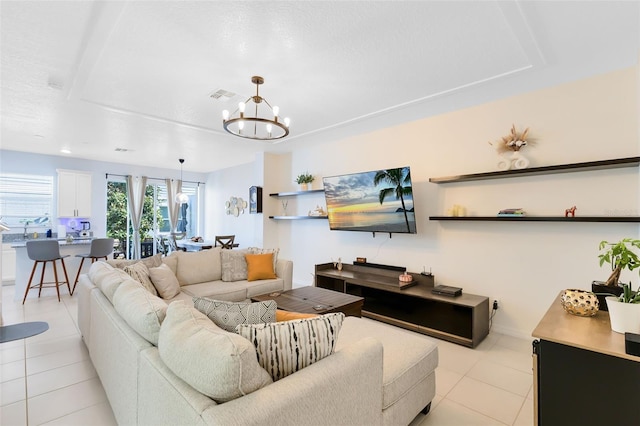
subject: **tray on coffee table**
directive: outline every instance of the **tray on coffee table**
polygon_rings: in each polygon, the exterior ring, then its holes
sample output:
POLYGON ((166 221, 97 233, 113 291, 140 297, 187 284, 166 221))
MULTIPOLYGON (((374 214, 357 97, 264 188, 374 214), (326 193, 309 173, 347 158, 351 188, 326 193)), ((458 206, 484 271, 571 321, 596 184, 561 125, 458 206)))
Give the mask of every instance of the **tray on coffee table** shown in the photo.
POLYGON ((347 316, 361 316, 361 311, 364 299, 361 297, 312 286, 307 286, 282 292, 272 293, 252 297, 251 301, 258 301, 275 300, 277 304, 278 309, 294 312, 322 314, 336 312, 342 312, 347 316))

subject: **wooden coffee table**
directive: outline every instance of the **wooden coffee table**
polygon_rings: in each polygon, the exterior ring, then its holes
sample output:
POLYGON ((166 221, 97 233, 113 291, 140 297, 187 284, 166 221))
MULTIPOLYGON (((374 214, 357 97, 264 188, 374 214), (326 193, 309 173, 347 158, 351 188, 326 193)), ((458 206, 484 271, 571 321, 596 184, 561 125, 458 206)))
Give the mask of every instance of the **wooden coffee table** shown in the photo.
POLYGON ((275 300, 277 304, 278 309, 294 312, 322 314, 336 312, 342 312, 347 316, 355 316, 360 317, 364 299, 361 297, 312 286, 307 286, 282 292, 272 293, 252 297, 251 301, 260 301, 275 300))

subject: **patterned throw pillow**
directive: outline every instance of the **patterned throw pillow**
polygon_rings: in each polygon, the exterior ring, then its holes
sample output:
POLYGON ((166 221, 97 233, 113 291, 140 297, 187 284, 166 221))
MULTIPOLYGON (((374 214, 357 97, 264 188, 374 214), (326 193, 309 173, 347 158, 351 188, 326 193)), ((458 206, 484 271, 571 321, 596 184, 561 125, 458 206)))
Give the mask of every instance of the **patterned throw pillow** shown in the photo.
POLYGON ((237 326, 236 332, 247 339, 255 345, 259 363, 271 376, 274 381, 281 379, 333 353, 344 317, 344 313, 331 313, 314 318, 264 324, 242 325, 237 326))
POLYGON ((246 250, 221 250, 222 277, 222 281, 228 282, 246 280, 248 270, 245 258, 246 250))
POLYGON ((150 278, 149 271, 148 267, 142 262, 138 262, 131 265, 126 265, 123 269, 129 276, 142 284, 142 286, 152 294, 156 296, 158 295, 157 291, 152 282, 150 278))
POLYGON ((228 331, 235 332, 237 326, 243 324, 259 324, 275 322, 275 315, 277 307, 276 302, 272 300, 261 302, 248 303, 242 302, 230 302, 214 300, 198 297, 193 298, 194 307, 209 318, 219 327, 228 331))
POLYGON ((272 249, 266 248, 250 247, 246 250, 251 254, 262 254, 273 253, 273 267, 274 271, 276 270, 277 260, 279 252, 279 248, 274 248, 272 249))

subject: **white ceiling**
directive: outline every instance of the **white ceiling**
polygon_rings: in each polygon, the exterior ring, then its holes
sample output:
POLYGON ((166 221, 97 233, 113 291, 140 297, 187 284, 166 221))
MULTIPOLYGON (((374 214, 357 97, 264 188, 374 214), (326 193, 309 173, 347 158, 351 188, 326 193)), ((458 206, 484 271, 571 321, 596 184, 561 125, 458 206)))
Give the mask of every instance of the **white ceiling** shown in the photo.
POLYGON ((252 161, 257 151, 285 152, 301 146, 440 113, 455 107, 460 107, 634 65, 640 52, 640 2, 480 1, 293 2, 113 1, 1 1, 1 149, 60 155, 60 149, 69 148, 72 157, 177 169, 177 158, 185 158, 184 170, 206 172, 252 161), (292 119, 290 136, 276 144, 238 138, 223 132, 220 111, 236 107, 209 97, 215 90, 224 89, 245 97, 254 94, 251 75, 262 75, 266 80, 259 93, 292 119))

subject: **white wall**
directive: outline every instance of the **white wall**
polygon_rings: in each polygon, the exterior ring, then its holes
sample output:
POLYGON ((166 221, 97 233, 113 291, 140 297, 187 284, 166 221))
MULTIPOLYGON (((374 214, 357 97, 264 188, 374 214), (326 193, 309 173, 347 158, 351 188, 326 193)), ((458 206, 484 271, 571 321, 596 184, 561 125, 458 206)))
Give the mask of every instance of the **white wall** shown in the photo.
MULTIPOLYGON (((442 215, 454 203, 466 206, 470 214, 492 215, 504 207, 523 207, 532 215, 563 215, 565 209, 575 204, 579 215, 640 214, 638 168, 442 185, 428 183, 429 177, 496 170, 497 155, 488 142, 507 134, 513 122, 519 130, 529 126, 536 143, 522 151, 531 159, 532 167, 639 155, 638 124, 638 68, 634 67, 600 76, 522 95, 349 138, 310 147, 301 146, 292 153, 289 180, 301 171, 308 170, 320 180, 324 176, 409 165, 412 171, 418 235, 389 235, 329 231, 325 221, 297 221, 271 223, 279 230, 282 256, 294 260, 294 286, 311 285, 313 265, 341 257, 347 263, 360 256, 371 262, 404 266, 413 272, 432 267, 437 283, 463 287, 465 292, 484 295, 500 301, 500 308, 494 320, 494 331, 527 337, 561 289, 574 287, 589 289, 591 280, 606 278, 609 272, 598 267, 598 243, 602 240, 615 241, 623 237, 639 237, 638 224, 447 222, 428 221, 428 215, 442 215)), ((297 203, 306 202, 299 196, 297 203)))

